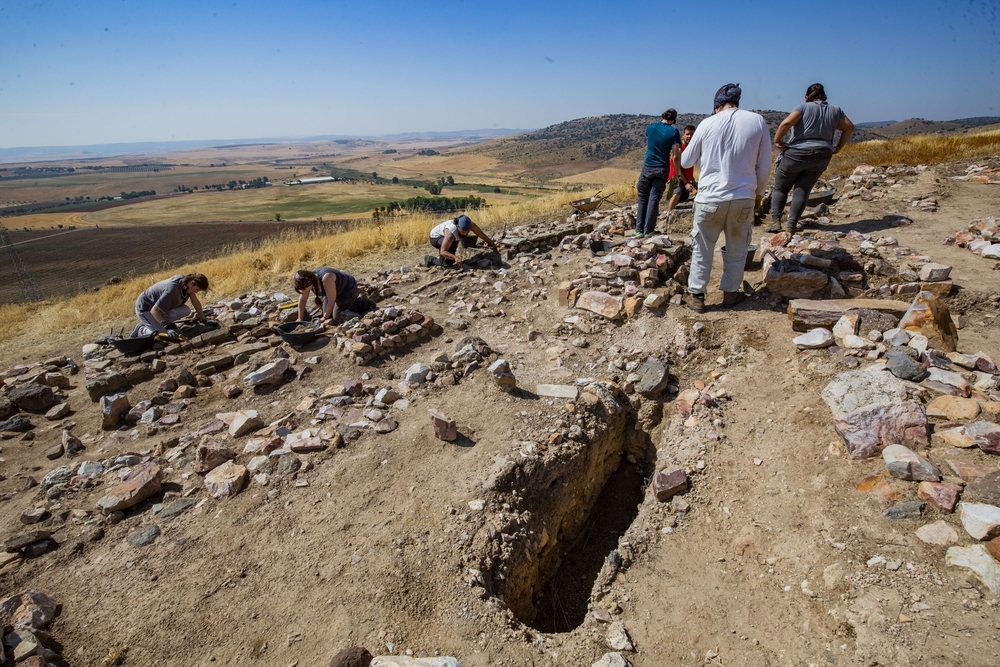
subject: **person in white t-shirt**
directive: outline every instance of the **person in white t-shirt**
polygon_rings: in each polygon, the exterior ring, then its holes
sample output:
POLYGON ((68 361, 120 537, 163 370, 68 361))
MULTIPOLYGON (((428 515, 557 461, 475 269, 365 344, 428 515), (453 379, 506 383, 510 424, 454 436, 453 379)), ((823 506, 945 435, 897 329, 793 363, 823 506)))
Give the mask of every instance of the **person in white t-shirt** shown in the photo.
POLYGON ((726 84, 717 91, 713 101, 714 114, 703 120, 696 130, 691 141, 681 155, 682 169, 700 165, 699 187, 695 200, 694 226, 692 230, 693 252, 688 281, 688 307, 699 313, 706 311, 705 296, 711 272, 714 249, 720 234, 725 233, 726 249, 721 285, 724 306, 735 306, 745 300, 747 293, 740 291, 754 215, 755 201, 763 195, 770 174, 771 156, 771 137, 765 121, 759 114, 739 109, 741 90, 738 84, 726 84))
POLYGON ((477 247, 477 237, 481 239, 495 252, 499 254, 499 249, 492 239, 487 235, 467 216, 463 214, 454 219, 447 220, 434 227, 430 233, 430 244, 439 251, 438 256, 426 255, 424 261, 424 267, 437 266, 462 268, 463 260, 455 254, 459 242, 466 247, 477 247), (470 232, 476 236, 470 237, 470 232))

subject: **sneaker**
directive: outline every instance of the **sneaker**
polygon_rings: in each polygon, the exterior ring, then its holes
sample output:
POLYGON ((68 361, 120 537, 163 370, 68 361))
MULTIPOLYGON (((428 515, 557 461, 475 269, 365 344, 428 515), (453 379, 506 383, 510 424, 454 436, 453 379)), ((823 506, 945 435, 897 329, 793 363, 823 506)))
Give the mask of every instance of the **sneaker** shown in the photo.
POLYGON ((733 307, 742 303, 746 300, 747 296, 745 293, 738 291, 734 292, 724 292, 723 302, 723 306, 729 307, 733 307))
POLYGON ((643 232, 637 230, 632 233, 631 238, 643 238, 644 236, 643 232))
POLYGON ((703 294, 688 293, 687 295, 686 304, 688 308, 697 313, 702 313, 706 312, 705 297, 703 294))
POLYGON ((778 233, 782 231, 781 221, 771 221, 765 228, 765 233, 778 233))

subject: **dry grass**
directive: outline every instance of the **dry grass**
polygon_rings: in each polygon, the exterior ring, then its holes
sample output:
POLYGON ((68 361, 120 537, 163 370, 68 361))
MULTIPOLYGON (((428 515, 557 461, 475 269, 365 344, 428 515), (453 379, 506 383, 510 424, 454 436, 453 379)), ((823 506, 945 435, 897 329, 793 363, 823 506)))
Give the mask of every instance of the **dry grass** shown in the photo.
MULTIPOLYGON (((104 323, 119 323, 132 317, 135 297, 152 283, 177 273, 200 272, 208 276, 211 284, 210 301, 284 282, 297 268, 330 265, 351 269, 351 259, 426 245, 429 231, 442 218, 424 214, 416 214, 390 220, 379 229, 370 226, 360 227, 337 234, 293 233, 254 249, 234 248, 232 253, 194 264, 177 267, 169 271, 142 276, 119 284, 106 286, 95 292, 83 293, 62 301, 30 305, 20 304, 0 306, 0 339, 4 346, 44 336, 53 331, 104 323)), ((570 212, 567 202, 592 194, 565 192, 470 212, 471 217, 487 232, 494 233, 504 228, 533 221, 562 218, 570 212)), ((620 202, 635 200, 634 185, 629 183, 604 188, 603 193, 620 202)))
POLYGON ((953 135, 917 135, 882 141, 871 141, 848 144, 843 151, 834 156, 827 174, 845 176, 851 174, 857 166, 864 164, 886 166, 900 164, 915 166, 919 164, 931 165, 957 160, 1000 154, 1000 130, 975 134, 953 135))

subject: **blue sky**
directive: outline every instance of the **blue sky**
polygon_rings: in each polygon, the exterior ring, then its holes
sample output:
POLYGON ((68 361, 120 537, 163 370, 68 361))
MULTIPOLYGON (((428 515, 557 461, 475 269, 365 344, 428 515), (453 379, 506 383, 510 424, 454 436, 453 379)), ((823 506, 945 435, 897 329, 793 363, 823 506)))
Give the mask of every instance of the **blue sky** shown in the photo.
POLYGON ((1000 27, 995 2, 853 1, 833 3, 715 0, 680 3, 633 1, 475 2, 471 0, 319 2, 85 0, 77 2, 0 2, 0 147, 92 144, 97 143, 440 131, 493 127, 532 128, 587 116, 615 113, 658 113, 670 105, 682 112, 709 113, 712 93, 729 80, 743 84, 743 108, 791 110, 813 81, 825 83, 829 95, 855 122, 920 117, 937 120, 1000 114, 1000 27))

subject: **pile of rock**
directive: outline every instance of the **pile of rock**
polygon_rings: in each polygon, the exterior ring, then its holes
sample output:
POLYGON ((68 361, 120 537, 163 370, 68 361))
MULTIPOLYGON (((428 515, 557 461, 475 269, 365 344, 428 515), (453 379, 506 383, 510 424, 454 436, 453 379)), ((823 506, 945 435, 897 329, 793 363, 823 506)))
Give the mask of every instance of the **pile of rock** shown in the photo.
MULTIPOLYGON (((896 326, 884 328, 896 319, 883 313, 850 310, 839 319, 829 336, 848 353, 855 349, 874 361, 884 354, 885 362, 839 374, 825 388, 822 396, 833 414, 835 427, 853 460, 881 455, 887 470, 860 481, 857 488, 894 502, 914 494, 894 487, 893 479, 917 482, 917 499, 898 502, 884 513, 893 521, 921 519, 928 504, 945 513, 961 510, 961 522, 971 537, 985 541, 1000 537, 1000 473, 989 459, 1000 454, 1000 369, 983 353, 965 354, 957 352, 958 335, 946 306, 928 292, 920 292, 896 326)), ((1000 542, 949 549, 948 563, 970 568, 996 593, 1000 593, 1000 564, 990 554, 1000 555, 1000 542)), ((944 521, 919 528, 916 536, 930 543, 948 545, 958 542, 958 535, 944 521)), ((803 338, 798 338, 799 347, 810 347, 803 338)), ((818 329, 806 336, 819 339, 818 329)))
POLYGON ((990 259, 1000 259, 1000 223, 992 216, 988 218, 973 221, 966 230, 959 231, 953 236, 947 237, 942 242, 943 246, 953 244, 967 249, 974 254, 990 259))
POLYGON ((432 318, 417 311, 389 306, 374 311, 360 318, 354 318, 340 327, 337 335, 337 349, 341 350, 342 356, 352 359, 358 365, 368 364, 378 358, 401 352, 407 347, 420 343, 434 334, 440 333, 441 329, 432 318))
POLYGON ((888 194, 893 187, 900 187, 909 179, 905 177, 912 177, 927 169, 926 165, 919 165, 912 167, 901 165, 890 167, 886 167, 867 165, 859 165, 848 179, 847 183, 842 187, 843 196, 848 199, 859 198, 863 201, 871 201, 880 199, 888 194))
POLYGON ((954 180, 969 181, 991 184, 1000 184, 1000 165, 987 163, 979 165, 974 164, 967 167, 963 176, 956 176, 950 177, 954 180))
POLYGON ((763 237, 759 244, 765 286, 772 293, 788 299, 829 298, 835 299, 857 296, 863 292, 867 283, 867 274, 860 260, 838 241, 846 235, 841 232, 819 231, 792 235, 787 231, 763 237))
POLYGON ((688 245, 671 241, 666 235, 658 235, 648 239, 627 241, 593 258, 577 278, 561 283, 558 288, 559 305, 589 311, 609 320, 633 317, 642 308, 657 309, 685 290, 691 250, 688 245))
POLYGON ((72 412, 62 390, 70 388, 70 377, 78 372, 78 367, 72 360, 65 357, 57 357, 40 363, 13 366, 3 374, 3 392, 0 396, 0 439, 8 439, 19 436, 25 439, 33 439, 34 435, 30 430, 33 426, 29 414, 40 414, 53 421, 64 418, 72 412))
POLYGON ((60 605, 45 593, 31 588, 20 593, 8 596, 0 601, 0 628, 3 640, 3 656, 4 664, 16 664, 20 667, 45 667, 50 664, 67 664, 58 651, 61 647, 46 630, 60 611, 60 605))

